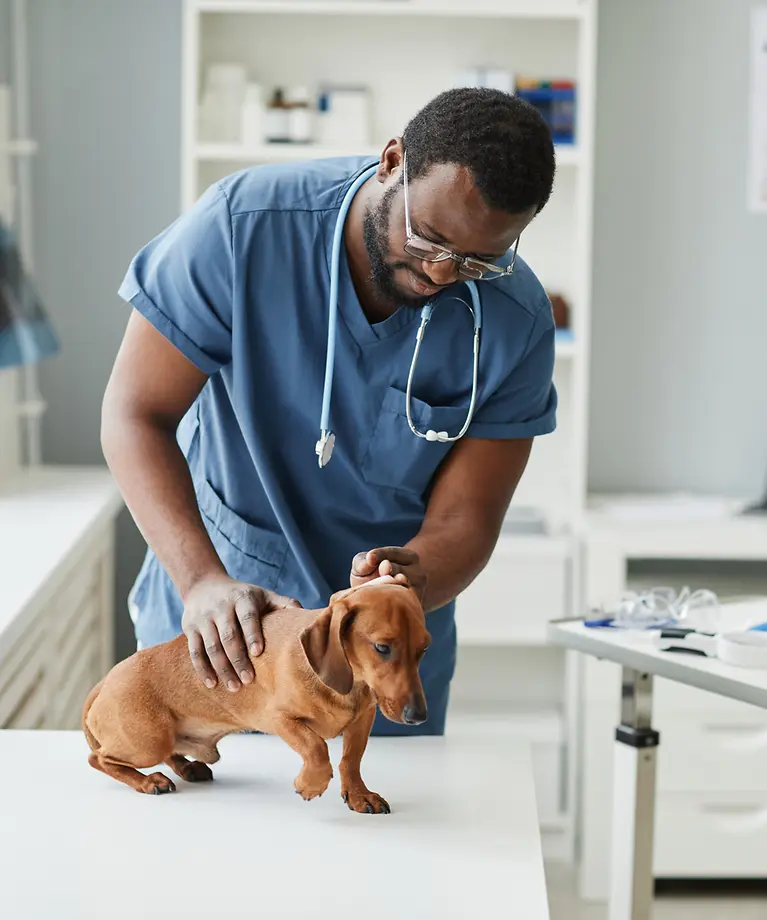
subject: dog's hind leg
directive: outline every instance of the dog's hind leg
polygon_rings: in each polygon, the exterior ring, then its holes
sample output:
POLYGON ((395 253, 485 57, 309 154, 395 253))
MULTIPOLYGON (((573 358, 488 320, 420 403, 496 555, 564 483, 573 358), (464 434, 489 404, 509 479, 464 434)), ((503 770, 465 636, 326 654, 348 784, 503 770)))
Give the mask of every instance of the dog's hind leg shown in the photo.
POLYGON ((139 792, 149 794, 163 794, 175 791, 175 784, 160 772, 147 775, 143 774, 133 767, 123 763, 117 763, 101 752, 94 752, 88 758, 90 766, 128 785, 139 792))
POLYGON ((213 780, 213 774, 208 765, 199 761, 190 761, 180 754, 173 754, 165 763, 180 777, 188 782, 204 782, 213 780))

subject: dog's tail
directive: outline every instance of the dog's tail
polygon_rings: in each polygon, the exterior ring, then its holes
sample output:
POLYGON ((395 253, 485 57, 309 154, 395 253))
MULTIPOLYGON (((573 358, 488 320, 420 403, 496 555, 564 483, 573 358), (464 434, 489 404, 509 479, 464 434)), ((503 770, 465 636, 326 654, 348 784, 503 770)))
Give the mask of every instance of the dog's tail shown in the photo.
POLYGON ((93 703, 99 694, 103 683, 103 679, 90 692, 84 704, 81 723, 83 732, 92 751, 97 751, 101 746, 87 725, 87 717, 93 703))

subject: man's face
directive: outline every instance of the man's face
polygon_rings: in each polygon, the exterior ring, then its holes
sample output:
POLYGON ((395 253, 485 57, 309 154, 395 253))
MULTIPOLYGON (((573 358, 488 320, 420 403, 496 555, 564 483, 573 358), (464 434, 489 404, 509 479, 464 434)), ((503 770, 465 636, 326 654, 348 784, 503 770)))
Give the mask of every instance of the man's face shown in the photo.
MULTIPOLYGON (((423 177, 408 180, 410 218, 413 233, 447 248, 461 256, 473 256, 492 263, 503 257, 535 215, 535 209, 516 215, 491 209, 484 201, 466 168, 447 163, 435 166, 423 177)), ((364 239, 371 265, 372 282, 380 296, 395 305, 421 307, 443 288, 462 280, 457 272, 458 265, 452 258, 441 262, 424 262, 405 252, 406 235, 404 193, 401 164, 391 175, 377 204, 366 215, 364 221, 364 239)))

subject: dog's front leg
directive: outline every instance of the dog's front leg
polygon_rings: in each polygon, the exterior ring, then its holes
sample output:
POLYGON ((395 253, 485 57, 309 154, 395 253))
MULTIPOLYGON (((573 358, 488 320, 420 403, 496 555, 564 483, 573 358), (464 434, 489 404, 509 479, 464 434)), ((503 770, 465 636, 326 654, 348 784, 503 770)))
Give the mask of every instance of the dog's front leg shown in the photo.
POLYGON ((294 783, 295 789, 306 801, 321 795, 326 790, 333 775, 326 742, 307 725, 295 719, 283 716, 274 727, 274 731, 295 751, 302 757, 304 764, 294 783))
POLYGON ((339 767, 341 782, 341 794, 348 807, 356 812, 363 813, 387 814, 391 811, 388 803, 379 795, 367 789, 361 777, 360 765, 374 720, 376 709, 374 705, 364 709, 354 721, 347 726, 343 733, 343 752, 339 767))

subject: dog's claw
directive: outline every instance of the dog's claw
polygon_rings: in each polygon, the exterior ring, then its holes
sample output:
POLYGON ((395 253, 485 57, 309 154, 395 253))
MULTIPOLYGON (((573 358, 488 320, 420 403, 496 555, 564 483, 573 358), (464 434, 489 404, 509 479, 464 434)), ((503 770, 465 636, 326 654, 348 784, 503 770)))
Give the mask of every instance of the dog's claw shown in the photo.
POLYGON ((152 790, 152 795, 162 795, 171 793, 176 791, 174 785, 165 786, 155 785, 152 790))
POLYGON ((348 790, 341 795, 344 802, 350 810, 363 814, 390 814, 391 810, 389 805, 381 796, 367 790, 363 792, 357 792, 353 790, 348 790))

